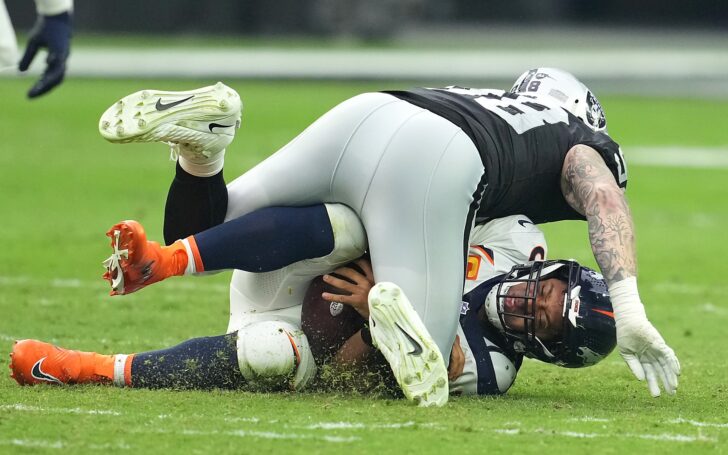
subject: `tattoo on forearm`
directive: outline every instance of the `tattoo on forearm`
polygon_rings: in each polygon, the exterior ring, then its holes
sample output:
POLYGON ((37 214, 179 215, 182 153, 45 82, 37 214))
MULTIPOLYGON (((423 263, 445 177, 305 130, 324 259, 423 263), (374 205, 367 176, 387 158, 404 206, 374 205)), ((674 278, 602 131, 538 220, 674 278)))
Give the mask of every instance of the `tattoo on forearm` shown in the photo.
POLYGON ((602 159, 595 150, 587 146, 577 145, 569 153, 565 162, 562 175, 562 191, 567 202, 587 218, 589 234, 592 250, 607 283, 612 283, 631 276, 636 276, 636 261, 633 223, 628 205, 623 193, 616 183, 613 176, 602 159))

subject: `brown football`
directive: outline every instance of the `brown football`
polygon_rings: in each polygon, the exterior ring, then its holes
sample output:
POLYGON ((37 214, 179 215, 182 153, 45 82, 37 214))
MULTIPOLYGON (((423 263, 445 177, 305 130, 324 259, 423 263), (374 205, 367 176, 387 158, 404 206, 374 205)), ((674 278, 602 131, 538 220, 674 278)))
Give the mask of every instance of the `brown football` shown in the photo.
POLYGON ((302 328, 308 339, 314 357, 319 365, 327 362, 334 355, 344 342, 364 326, 365 320, 352 307, 336 302, 328 302, 321 297, 322 292, 331 292, 343 295, 342 291, 324 282, 321 275, 312 281, 304 298, 301 317, 302 328))

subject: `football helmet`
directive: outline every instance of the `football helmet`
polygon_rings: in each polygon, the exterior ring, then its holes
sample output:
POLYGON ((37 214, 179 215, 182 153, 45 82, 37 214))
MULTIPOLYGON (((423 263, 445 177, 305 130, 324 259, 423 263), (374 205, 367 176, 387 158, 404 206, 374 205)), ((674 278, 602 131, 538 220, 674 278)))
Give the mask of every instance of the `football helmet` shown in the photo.
POLYGON ((606 131, 606 118, 600 103, 591 91, 572 74, 556 68, 537 68, 526 71, 517 79, 510 92, 520 94, 541 96, 553 99, 557 102, 566 110, 581 120, 594 131, 606 131))
POLYGON ((548 260, 514 266, 489 293, 485 303, 487 316, 490 323, 503 332, 506 339, 516 352, 522 353, 528 357, 565 367, 574 368, 590 366, 597 363, 607 356, 616 346, 616 327, 611 303, 606 283, 600 274, 572 260, 548 260), (567 284, 563 305, 563 323, 560 337, 546 341, 536 336, 536 300, 540 282, 550 278, 559 278, 567 284), (505 310, 505 301, 509 287, 526 282, 526 289, 522 298, 531 303, 523 306, 524 310, 518 314, 505 310), (508 325, 506 318, 523 318, 524 326, 516 330, 508 325))

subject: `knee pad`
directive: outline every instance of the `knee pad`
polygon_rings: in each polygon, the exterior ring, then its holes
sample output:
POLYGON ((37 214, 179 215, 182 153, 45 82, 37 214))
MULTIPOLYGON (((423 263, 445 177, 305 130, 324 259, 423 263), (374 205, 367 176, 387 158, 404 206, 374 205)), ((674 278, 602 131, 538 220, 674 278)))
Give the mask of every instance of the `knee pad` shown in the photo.
POLYGON ((238 330, 237 345, 238 365, 243 376, 253 388, 261 390, 300 390, 315 376, 316 366, 307 340, 301 329, 289 323, 278 321, 261 321, 252 323, 238 330))
POLYGON ((358 258, 363 254, 367 246, 367 242, 366 233, 363 225, 357 214, 350 208, 342 204, 324 204, 328 213, 334 237, 334 248, 331 253, 324 257, 311 260, 311 262, 324 263, 329 266, 338 267, 358 258))

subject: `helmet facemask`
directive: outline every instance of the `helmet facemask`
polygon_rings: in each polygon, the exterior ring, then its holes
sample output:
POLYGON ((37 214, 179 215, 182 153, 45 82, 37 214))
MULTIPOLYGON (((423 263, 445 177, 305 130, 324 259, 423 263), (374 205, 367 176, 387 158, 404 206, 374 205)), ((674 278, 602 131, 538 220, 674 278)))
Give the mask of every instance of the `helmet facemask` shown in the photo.
POLYGON ((614 347, 616 340, 613 317, 610 316, 612 309, 605 283, 599 274, 572 261, 538 261, 528 264, 514 266, 493 289, 486 298, 486 313, 491 324, 501 330, 515 351, 542 361, 568 367, 579 367, 592 365, 606 356, 614 347), (565 282, 565 292, 561 309, 562 319, 557 337, 542 340, 537 334, 537 299, 541 284, 551 278, 557 278, 565 282), (514 293, 513 286, 526 282, 525 291, 514 293))

